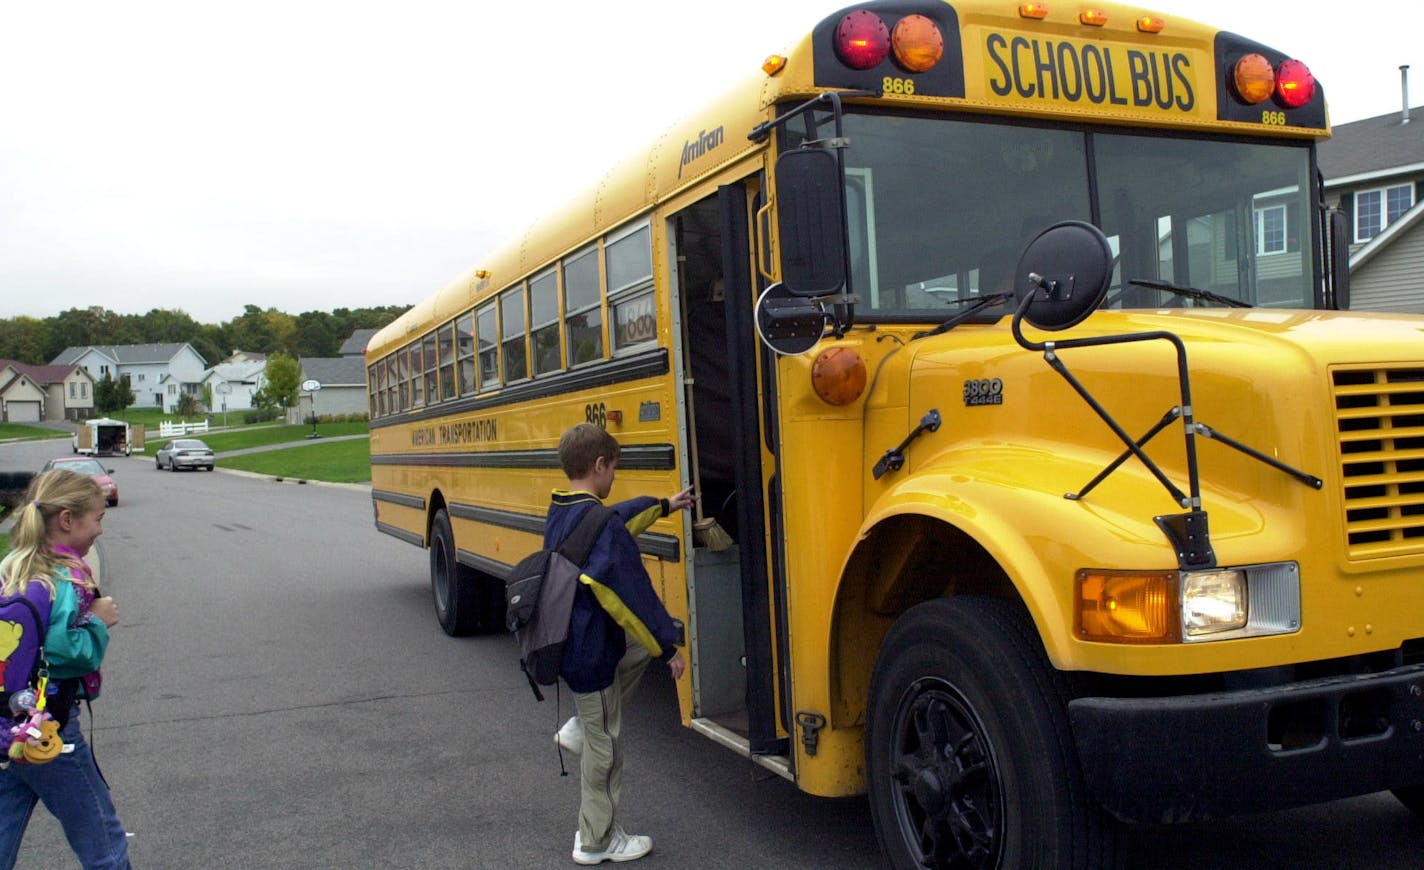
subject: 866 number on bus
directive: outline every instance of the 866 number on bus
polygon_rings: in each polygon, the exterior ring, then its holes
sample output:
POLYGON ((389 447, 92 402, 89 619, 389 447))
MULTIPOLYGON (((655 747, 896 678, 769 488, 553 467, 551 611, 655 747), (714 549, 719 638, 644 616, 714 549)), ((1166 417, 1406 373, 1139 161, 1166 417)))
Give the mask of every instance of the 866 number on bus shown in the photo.
POLYGON ((585 405, 586 422, 593 424, 606 429, 607 415, 606 407, 605 403, 600 402, 585 405))

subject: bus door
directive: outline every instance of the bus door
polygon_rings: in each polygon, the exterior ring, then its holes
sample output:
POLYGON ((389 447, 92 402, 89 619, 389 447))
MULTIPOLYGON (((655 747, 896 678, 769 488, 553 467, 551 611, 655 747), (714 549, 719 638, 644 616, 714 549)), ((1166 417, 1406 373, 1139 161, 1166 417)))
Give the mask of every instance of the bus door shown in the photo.
POLYGON ((700 511, 694 513, 689 579, 689 651, 693 665, 693 726, 723 741, 745 746, 752 755, 787 755, 786 729, 779 721, 778 691, 788 683, 777 675, 777 663, 786 661, 776 650, 777 598, 769 578, 777 575, 767 548, 768 504, 779 510, 779 499, 770 498, 766 446, 775 442, 766 435, 768 415, 759 400, 758 371, 762 363, 751 317, 760 286, 754 272, 750 222, 762 186, 756 177, 746 178, 670 216, 669 232, 675 248, 677 295, 682 317, 687 449, 691 480, 700 496, 700 511))

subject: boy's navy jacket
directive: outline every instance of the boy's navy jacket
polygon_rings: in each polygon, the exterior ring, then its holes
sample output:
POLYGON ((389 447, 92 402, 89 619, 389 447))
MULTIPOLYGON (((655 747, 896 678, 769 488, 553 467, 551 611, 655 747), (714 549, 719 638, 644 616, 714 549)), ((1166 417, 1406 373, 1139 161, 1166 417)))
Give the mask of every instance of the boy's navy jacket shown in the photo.
MULTIPOLYGON (((562 676, 572 691, 580 694, 600 691, 612 685, 618 663, 626 652, 628 636, 642 645, 656 658, 665 662, 674 656, 681 632, 655 593, 634 538, 667 512, 667 502, 646 495, 609 506, 621 521, 606 523, 585 564, 575 598, 561 669, 562 676)), ((544 548, 557 548, 589 507, 601 502, 591 493, 554 490, 546 522, 544 548)))

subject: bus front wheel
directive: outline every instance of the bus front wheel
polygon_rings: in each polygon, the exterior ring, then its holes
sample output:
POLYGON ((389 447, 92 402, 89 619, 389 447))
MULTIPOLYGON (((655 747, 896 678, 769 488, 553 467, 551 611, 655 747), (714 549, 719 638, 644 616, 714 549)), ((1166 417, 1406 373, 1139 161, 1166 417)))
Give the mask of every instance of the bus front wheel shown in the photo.
POLYGON ((480 580, 473 571, 458 562, 451 525, 446 511, 442 509, 435 514, 432 525, 430 544, 430 570, 433 601, 439 623, 446 634, 453 637, 465 636, 473 633, 481 627, 479 616, 480 580))
POLYGON ((1067 719, 1065 680, 1050 664, 1026 613, 1015 603, 983 596, 928 601, 908 610, 894 624, 881 647, 873 673, 865 743, 872 815, 881 847, 895 868, 1112 867, 1116 862, 1115 824, 1087 797, 1067 719))

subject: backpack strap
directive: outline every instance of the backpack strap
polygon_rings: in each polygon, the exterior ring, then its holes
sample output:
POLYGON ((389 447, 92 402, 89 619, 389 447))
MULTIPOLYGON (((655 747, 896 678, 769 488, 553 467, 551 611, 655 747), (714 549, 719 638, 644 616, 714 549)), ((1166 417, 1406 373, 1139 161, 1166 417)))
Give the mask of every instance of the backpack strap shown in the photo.
POLYGON ((556 550, 567 559, 582 568, 589 557, 593 547, 602 533, 604 527, 616 512, 598 503, 586 509, 573 530, 556 550))

